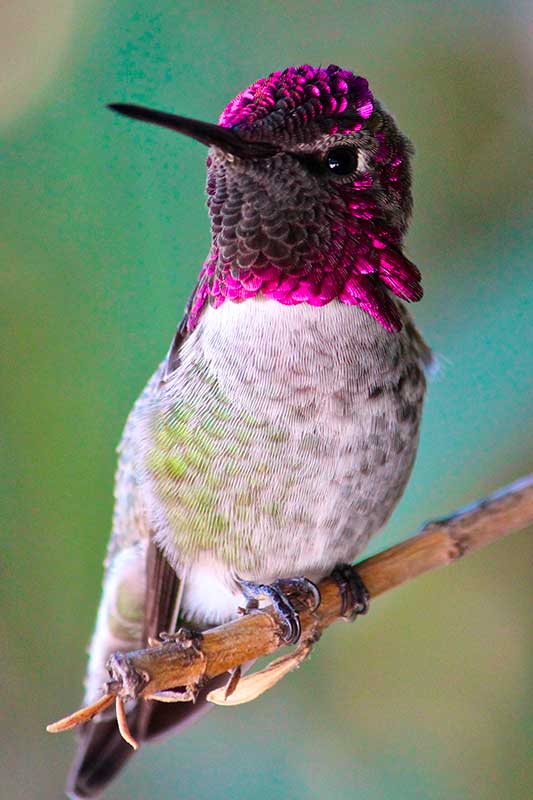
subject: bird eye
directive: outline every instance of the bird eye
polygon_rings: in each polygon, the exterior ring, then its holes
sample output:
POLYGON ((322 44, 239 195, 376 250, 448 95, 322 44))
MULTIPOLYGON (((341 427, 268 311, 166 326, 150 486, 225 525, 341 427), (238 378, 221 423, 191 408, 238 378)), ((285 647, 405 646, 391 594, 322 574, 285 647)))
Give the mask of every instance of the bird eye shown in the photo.
POLYGON ((336 175, 343 176, 349 175, 357 169, 357 152, 354 148, 346 146, 332 148, 326 155, 325 162, 329 171, 336 175))

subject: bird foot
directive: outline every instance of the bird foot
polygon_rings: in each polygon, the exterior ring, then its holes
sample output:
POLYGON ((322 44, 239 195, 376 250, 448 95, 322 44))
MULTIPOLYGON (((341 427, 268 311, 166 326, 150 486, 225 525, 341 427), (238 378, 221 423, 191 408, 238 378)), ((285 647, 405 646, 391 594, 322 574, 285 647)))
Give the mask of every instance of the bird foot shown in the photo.
POLYGON ((169 703, 182 702, 190 702, 195 703, 201 688, 201 682, 188 685, 181 688, 162 690, 149 695, 146 699, 169 703))
POLYGON ((342 599, 341 616, 348 621, 353 622, 360 615, 367 613, 369 606, 370 595, 360 576, 354 568, 347 564, 340 564, 335 568, 331 574, 331 578, 335 581, 341 594, 342 599))
POLYGON ((160 632, 159 637, 148 637, 148 647, 160 647, 165 644, 171 642, 182 646, 183 649, 192 649, 201 653, 201 644, 203 636, 201 632, 184 627, 180 627, 176 632, 160 632))
MULTIPOLYGON (((202 633, 185 627, 180 627, 176 632, 161 632, 158 638, 149 641, 149 646, 161 646, 167 643, 175 643, 181 646, 185 650, 192 650, 195 654, 199 654, 205 659, 202 653, 201 644, 203 637, 202 633)), ((203 680, 201 679, 195 683, 180 687, 162 690, 146 696, 146 699, 169 703, 182 702, 196 702, 199 692, 203 685, 203 680)))
POLYGON ((314 612, 320 603, 320 592, 314 583, 304 577, 278 579, 271 584, 261 584, 250 581, 239 581, 240 587, 247 601, 246 610, 257 609, 259 600, 265 600, 270 601, 281 623, 281 638, 287 644, 295 644, 301 636, 301 626, 299 611, 308 609, 314 612))

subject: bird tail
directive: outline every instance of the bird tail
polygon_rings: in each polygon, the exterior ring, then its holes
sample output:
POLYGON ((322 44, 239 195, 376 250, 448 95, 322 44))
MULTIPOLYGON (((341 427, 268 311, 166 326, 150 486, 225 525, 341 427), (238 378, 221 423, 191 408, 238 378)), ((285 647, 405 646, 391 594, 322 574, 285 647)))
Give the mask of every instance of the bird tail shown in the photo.
MULTIPOLYGON (((98 721, 89 721, 80 730, 78 751, 67 781, 66 793, 73 800, 97 797, 115 777, 135 752, 132 748, 121 736, 115 718, 106 717, 98 721)), ((133 736, 140 744, 158 739, 182 730, 209 710, 213 706, 207 702, 207 694, 213 689, 223 685, 227 680, 227 676, 222 675, 209 681, 201 690, 195 703, 164 703, 153 701, 138 700, 136 705, 127 715, 128 726, 133 736)))

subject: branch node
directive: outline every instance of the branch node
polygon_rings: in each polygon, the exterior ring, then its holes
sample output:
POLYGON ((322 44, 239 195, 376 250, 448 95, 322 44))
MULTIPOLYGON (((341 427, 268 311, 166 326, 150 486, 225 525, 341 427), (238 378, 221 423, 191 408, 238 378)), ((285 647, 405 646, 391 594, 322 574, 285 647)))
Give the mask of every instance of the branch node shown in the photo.
POLYGON ((111 655, 107 662, 106 667, 109 673, 111 679, 106 685, 106 690, 124 698, 137 698, 148 682, 149 676, 143 671, 138 670, 133 664, 130 658, 129 654, 118 651, 111 655))

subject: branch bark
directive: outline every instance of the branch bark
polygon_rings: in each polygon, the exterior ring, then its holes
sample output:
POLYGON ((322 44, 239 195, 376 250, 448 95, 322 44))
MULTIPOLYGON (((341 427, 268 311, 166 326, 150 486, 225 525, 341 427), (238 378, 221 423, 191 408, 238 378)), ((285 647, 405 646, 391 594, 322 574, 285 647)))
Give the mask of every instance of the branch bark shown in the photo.
MULTIPOLYGON (((283 645, 276 616, 272 609, 264 609, 207 631, 197 641, 185 637, 169 638, 155 646, 133 652, 113 654, 109 662, 112 679, 107 685, 108 693, 93 705, 47 727, 52 732, 64 730, 88 719, 118 698, 122 700, 127 697, 162 699, 158 694, 180 686, 193 687, 206 680, 235 669, 247 662, 274 652, 283 645)), ((428 571, 449 565, 458 559, 502 537, 533 523, 533 475, 530 475, 447 517, 425 524, 418 535, 357 564, 356 568, 372 599, 428 571)), ((238 703, 255 697, 300 663, 325 628, 340 618, 342 600, 336 581, 326 577, 319 585, 321 604, 315 611, 301 610, 300 615, 302 630, 301 645, 294 655, 280 659, 264 671, 261 690, 253 689, 238 703)), ((213 702, 224 702, 220 695, 213 694, 213 702)))

